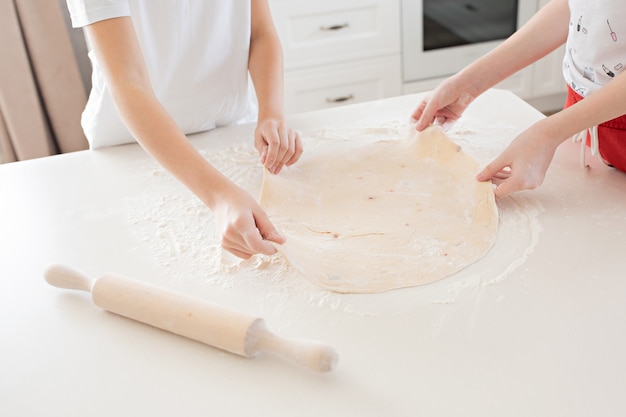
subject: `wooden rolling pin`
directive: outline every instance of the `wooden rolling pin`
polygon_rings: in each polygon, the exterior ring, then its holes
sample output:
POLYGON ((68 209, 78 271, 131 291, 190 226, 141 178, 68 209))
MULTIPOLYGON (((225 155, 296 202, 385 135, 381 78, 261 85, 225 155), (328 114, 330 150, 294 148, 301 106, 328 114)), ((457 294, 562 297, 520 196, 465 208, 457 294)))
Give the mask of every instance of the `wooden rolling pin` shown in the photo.
POLYGON ((61 264, 53 264, 46 269, 44 276, 47 282, 56 287, 80 290, 91 292, 93 303, 111 312, 245 357, 252 357, 262 352, 268 352, 276 354, 318 372, 328 372, 334 368, 338 360, 338 356, 332 347, 315 342, 281 337, 269 331, 263 319, 178 293, 143 282, 112 274, 107 274, 98 279, 93 279, 73 269, 61 264))

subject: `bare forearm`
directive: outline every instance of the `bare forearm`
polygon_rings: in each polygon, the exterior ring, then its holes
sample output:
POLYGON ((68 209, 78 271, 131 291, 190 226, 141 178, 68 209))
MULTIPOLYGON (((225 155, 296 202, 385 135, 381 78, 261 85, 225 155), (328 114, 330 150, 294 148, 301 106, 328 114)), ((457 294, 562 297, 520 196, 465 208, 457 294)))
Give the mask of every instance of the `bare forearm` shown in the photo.
POLYGON ((539 123, 547 130, 549 135, 554 139, 556 143, 560 143, 574 135, 584 130, 626 114, 626 75, 622 74, 583 100, 570 107, 543 120, 539 123))
POLYGON ((112 89, 113 96, 120 115, 137 141, 146 151, 166 169, 176 177, 205 203, 210 209, 215 206, 217 197, 229 187, 234 186, 220 172, 209 164, 196 150, 162 106, 151 93, 132 86, 126 86, 112 89))
POLYGON ((471 85, 472 96, 477 96, 513 74, 545 56, 563 44, 567 37, 569 22, 569 8, 567 0, 553 0, 545 6, 520 29, 496 48, 473 63, 456 75, 461 79, 467 80, 467 85, 471 85))
POLYGON ((159 162, 210 207, 214 206, 216 197, 228 186, 234 186, 205 160, 192 146, 171 117, 155 97, 131 19, 126 17, 101 21, 86 27, 87 32, 106 79, 107 85, 120 116, 131 132, 134 138, 159 162))

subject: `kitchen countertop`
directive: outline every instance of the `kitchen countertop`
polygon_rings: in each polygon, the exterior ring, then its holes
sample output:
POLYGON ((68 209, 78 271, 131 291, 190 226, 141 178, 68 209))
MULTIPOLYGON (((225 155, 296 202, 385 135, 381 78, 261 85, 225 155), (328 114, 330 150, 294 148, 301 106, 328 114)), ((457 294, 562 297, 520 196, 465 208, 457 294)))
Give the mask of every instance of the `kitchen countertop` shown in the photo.
MULTIPOLYGON (((201 277, 203 260, 194 255, 193 268, 178 259, 179 247, 168 264, 166 251, 154 245, 158 223, 142 222, 159 217, 162 208, 190 208, 186 202, 196 199, 156 166, 137 145, 73 153, 0 166, 0 325, 4 335, 0 350, 0 416, 253 415, 290 416, 554 416, 623 415, 626 410, 626 276, 626 176, 589 157, 587 170, 579 166, 578 145, 568 141, 559 149, 542 187, 518 194, 531 213, 519 229, 500 228, 500 250, 489 263, 478 264, 475 273, 451 277, 431 285, 366 296, 327 294, 309 285, 295 282, 290 286, 263 269, 263 262, 246 266, 248 272, 258 266, 261 271, 241 280, 228 279, 228 268, 220 270, 223 276, 201 277), (47 264, 61 261, 95 277, 112 271, 266 317, 270 328, 281 335, 319 340, 334 346, 341 358, 335 371, 319 375, 266 354, 249 360, 107 313, 92 304, 88 294, 52 288, 41 277, 47 264), (522 249, 506 246, 521 236, 530 242, 522 249), (499 266, 498 279, 489 279, 491 264, 505 263, 499 266), (155 190, 166 190, 160 201, 155 190)), ((543 116, 511 93, 491 89, 470 107, 455 134, 463 136, 497 135, 507 141, 543 116)), ((288 123, 299 130, 355 128, 404 122, 420 97, 413 95, 290 116, 288 123)), ((242 140, 252 141, 252 125, 225 128, 192 136, 193 143, 207 154, 242 140)), ((207 253, 206 263, 215 263, 215 254, 207 253)), ((200 217, 208 215, 192 205, 200 217)))

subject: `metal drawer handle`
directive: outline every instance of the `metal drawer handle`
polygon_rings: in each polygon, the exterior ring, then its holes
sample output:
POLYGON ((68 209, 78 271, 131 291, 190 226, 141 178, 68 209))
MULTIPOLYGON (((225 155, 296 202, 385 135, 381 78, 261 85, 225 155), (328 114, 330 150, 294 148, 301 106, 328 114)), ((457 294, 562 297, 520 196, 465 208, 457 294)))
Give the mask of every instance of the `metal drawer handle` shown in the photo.
POLYGON ((351 93, 347 96, 340 97, 334 98, 328 98, 327 97, 326 102, 331 103, 339 103, 354 99, 354 97, 351 93))
POLYGON ((349 27, 349 23, 347 21, 346 23, 342 24, 327 26, 320 26, 320 30, 323 31, 337 31, 349 27))

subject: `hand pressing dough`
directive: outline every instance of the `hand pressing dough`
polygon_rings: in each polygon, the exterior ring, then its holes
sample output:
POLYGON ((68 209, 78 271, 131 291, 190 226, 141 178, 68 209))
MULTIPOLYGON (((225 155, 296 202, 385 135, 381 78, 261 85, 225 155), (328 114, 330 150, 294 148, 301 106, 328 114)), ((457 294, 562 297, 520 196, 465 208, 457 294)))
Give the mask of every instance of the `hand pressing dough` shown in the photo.
POLYGON ((277 247, 291 265, 306 278, 324 289, 345 293, 372 293, 431 283, 451 275, 483 257, 495 241, 498 223, 498 215, 491 182, 480 183, 474 178, 480 166, 448 138, 439 126, 433 126, 420 133, 412 129, 406 138, 364 143, 355 138, 345 143, 332 142, 318 146, 314 152, 305 153, 297 164, 275 176, 265 172, 260 202, 274 224, 287 238, 286 243, 277 247))

